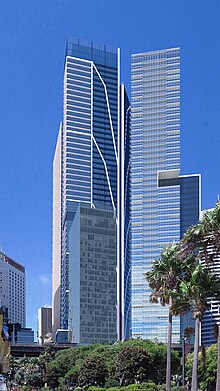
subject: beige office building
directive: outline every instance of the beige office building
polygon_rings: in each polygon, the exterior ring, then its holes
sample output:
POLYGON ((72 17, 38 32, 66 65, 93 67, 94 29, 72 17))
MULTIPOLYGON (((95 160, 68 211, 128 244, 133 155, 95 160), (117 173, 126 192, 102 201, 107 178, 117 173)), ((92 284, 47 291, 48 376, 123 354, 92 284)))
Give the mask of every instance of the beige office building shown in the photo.
POLYGON ((52 333, 52 307, 50 306, 44 306, 46 307, 42 307, 38 308, 38 342, 40 345, 44 342, 45 338, 48 338, 48 334, 52 333))

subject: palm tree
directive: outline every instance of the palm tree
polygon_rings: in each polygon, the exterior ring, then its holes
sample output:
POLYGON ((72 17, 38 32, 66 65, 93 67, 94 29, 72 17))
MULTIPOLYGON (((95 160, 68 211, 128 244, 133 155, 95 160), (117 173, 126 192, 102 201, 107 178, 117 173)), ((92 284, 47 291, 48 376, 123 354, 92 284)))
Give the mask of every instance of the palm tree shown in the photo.
POLYGON ((191 227, 187 230, 183 238, 180 243, 180 257, 183 257, 195 250, 199 248, 199 257, 203 259, 205 262, 209 263, 213 261, 213 257, 220 254, 220 199, 216 204, 215 209, 207 210, 198 224, 191 227), (210 247, 213 248, 211 252, 209 251, 210 247))
POLYGON ((220 298, 220 278, 211 272, 210 269, 201 265, 197 265, 191 276, 191 279, 188 281, 182 281, 179 287, 181 292, 173 295, 177 297, 175 297, 175 301, 171 309, 171 312, 176 315, 182 313, 184 308, 184 311, 192 310, 195 321, 195 331, 194 354, 192 377, 192 382, 191 391, 197 391, 198 384, 197 377, 198 359, 199 337, 199 332, 200 324, 202 317, 205 312, 209 307, 208 301, 210 297, 220 298))
MULTIPOLYGON (((213 210, 206 211, 203 217, 200 222, 196 226, 192 226, 186 233, 183 238, 181 242, 180 249, 180 256, 181 258, 185 256, 190 252, 199 249, 199 258, 211 269, 215 267, 215 262, 220 259, 220 200, 217 201, 216 206, 213 210)), ((220 391, 220 322, 218 322, 218 337, 217 341, 218 347, 217 375, 216 387, 216 391, 220 391)))
POLYGON ((164 249, 162 253, 160 258, 153 261, 152 268, 149 272, 146 273, 146 277, 152 290, 150 301, 153 303, 159 303, 163 305, 169 304, 169 320, 168 327, 167 350, 167 358, 166 381, 166 391, 170 391, 171 379, 171 354, 172 332, 172 316, 171 308, 173 304, 173 298, 172 293, 173 291, 178 292, 179 286, 182 280, 191 274, 192 267, 195 267, 195 260, 194 256, 189 256, 181 261, 178 259, 177 255, 179 251, 179 247, 178 244, 172 244, 164 249))

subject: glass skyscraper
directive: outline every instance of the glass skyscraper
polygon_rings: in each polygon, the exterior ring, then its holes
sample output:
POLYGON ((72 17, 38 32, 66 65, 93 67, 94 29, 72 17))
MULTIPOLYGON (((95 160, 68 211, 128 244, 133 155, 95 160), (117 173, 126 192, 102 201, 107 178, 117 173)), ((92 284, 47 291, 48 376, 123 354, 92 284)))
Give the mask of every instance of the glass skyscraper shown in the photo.
POLYGON ((118 217, 119 221, 118 230, 118 285, 120 293, 118 299, 118 323, 119 327, 118 334, 118 339, 122 340, 130 338, 131 334, 131 250, 130 246, 131 242, 131 230, 130 207, 130 195, 131 191, 130 186, 131 159, 130 148, 130 112, 131 110, 130 103, 123 84, 121 86, 120 103, 121 123, 119 137, 119 175, 118 198, 120 207, 118 211, 118 217))
MULTIPOLYGON (((199 193, 200 185, 200 179, 198 175, 185 177, 180 175, 180 48, 175 48, 132 55, 131 122, 131 217, 132 301, 132 336, 159 340, 166 342, 167 334, 168 308, 149 303, 149 297, 151 292, 144 274, 151 269, 152 261, 159 257, 164 246, 179 240, 187 227, 198 222, 199 217, 200 199, 199 193)), ((180 341, 180 318, 174 318, 173 325, 173 342, 180 341)))
MULTIPOLYGON (((54 333, 57 328, 68 329, 69 323, 70 275, 70 262, 74 262, 69 249, 71 227, 77 213, 82 214, 85 208, 111 212, 111 218, 116 220, 117 228, 116 232, 118 244, 115 259, 115 278, 117 278, 117 288, 112 305, 118 312, 118 320, 117 331, 120 336, 121 320, 121 284, 123 280, 120 271, 124 275, 123 263, 119 232, 121 225, 121 219, 124 213, 121 209, 121 188, 118 179, 123 168, 121 149, 121 134, 125 133, 122 128, 121 114, 123 110, 120 95, 120 51, 106 46, 72 39, 67 44, 64 73, 64 118, 60 128, 54 160, 53 221, 53 316, 54 333)), ((90 219, 86 220, 88 224, 99 224, 90 219)), ((79 224, 84 228, 83 216, 79 224)), ((103 224, 104 214, 103 216, 98 223, 103 224)), ((84 240, 84 250, 86 245, 84 240)))

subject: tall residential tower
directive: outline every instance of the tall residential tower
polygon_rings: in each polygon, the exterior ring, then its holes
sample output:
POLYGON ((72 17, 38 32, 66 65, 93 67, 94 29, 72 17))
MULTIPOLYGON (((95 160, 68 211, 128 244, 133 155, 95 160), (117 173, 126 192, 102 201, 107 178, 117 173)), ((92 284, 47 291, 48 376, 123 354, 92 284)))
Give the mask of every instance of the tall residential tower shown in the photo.
MULTIPOLYGON (((144 274, 151 269, 152 261, 160 256, 163 247, 173 242, 179 241, 187 227, 198 222, 199 217, 200 199, 199 195, 200 185, 200 175, 180 176, 180 48, 175 48, 132 55, 132 75, 131 102, 132 106, 131 121, 131 154, 132 158, 131 173, 131 209, 132 235, 131 248, 132 270, 132 336, 159 340, 165 342, 167 337, 167 329, 168 309, 159 305, 149 303, 149 297, 151 292, 144 274)), ((173 341, 179 341, 182 328, 179 318, 175 318, 173 322, 173 341)))

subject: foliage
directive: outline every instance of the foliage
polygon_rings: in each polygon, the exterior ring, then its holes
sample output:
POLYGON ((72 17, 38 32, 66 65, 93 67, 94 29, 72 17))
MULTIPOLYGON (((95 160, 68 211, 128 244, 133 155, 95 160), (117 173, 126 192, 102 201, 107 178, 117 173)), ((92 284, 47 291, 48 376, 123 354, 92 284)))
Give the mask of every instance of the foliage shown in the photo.
MULTIPOLYGON (((78 385, 78 379, 80 375, 80 371, 88 358, 93 361, 101 360, 104 364, 107 372, 103 385, 110 391, 118 390, 119 382, 116 376, 117 366, 117 358, 120 352, 125 348, 131 348, 147 357, 147 363, 146 380, 154 382, 156 384, 161 384, 165 381, 166 363, 166 345, 161 343, 155 343, 149 340, 133 339, 123 342, 118 342, 111 345, 106 345, 96 344, 67 349, 57 352, 56 355, 49 351, 41 355, 37 358, 31 359, 23 358, 17 361, 11 360, 11 369, 14 376, 12 380, 24 387, 24 384, 31 387, 39 386, 43 387, 45 383, 52 389, 60 389, 64 391, 68 384, 78 385)), ((177 352, 172 351, 172 364, 173 374, 177 374, 179 370, 180 360, 177 352)), ((140 371, 141 377, 144 372, 144 368, 142 373, 140 371)), ((143 376, 141 379, 145 379, 143 376)))
POLYGON ((46 371, 45 381, 46 381, 50 388, 54 389, 58 387, 59 385, 59 377, 60 379, 63 375, 63 372, 60 371, 56 361, 52 361, 52 362, 48 364, 46 371))
POLYGON ((116 367, 115 378, 119 381, 120 385, 125 385, 135 383, 141 383, 147 379, 147 373, 149 364, 148 363, 148 355, 146 351, 139 347, 124 347, 118 354, 116 360, 116 367))
POLYGON ((19 368, 16 373, 14 379, 18 384, 23 385, 27 385, 33 387, 41 386, 43 385, 43 381, 42 374, 40 368, 38 364, 38 359, 34 358, 28 359, 25 358, 20 360, 19 364, 19 368))
POLYGON ((190 275, 191 271, 195 264, 194 257, 189 256, 180 262, 178 256, 179 248, 179 244, 172 244, 163 250, 160 258, 153 261, 152 268, 149 272, 146 273, 146 277, 152 290, 150 301, 153 303, 158 303, 158 300, 162 305, 169 304, 168 332, 167 345, 166 375, 166 389, 170 391, 171 381, 171 354, 172 332, 172 318, 173 314, 171 310, 174 298, 173 293, 177 293, 182 280, 190 275))
MULTIPOLYGON (((214 344, 207 348, 206 349, 206 358, 205 369, 204 371, 204 366, 202 358, 202 352, 199 352, 198 357, 198 383, 201 390, 215 391, 216 383, 217 361, 217 344, 214 344)), ((188 357, 186 365, 186 374, 188 379, 191 379, 192 368, 193 364, 193 353, 189 355, 188 356, 188 357)))
MULTIPOLYGON (((220 252, 220 200, 218 200, 215 208, 204 213, 203 217, 197 225, 193 226, 189 229, 187 231, 180 243, 180 250, 179 255, 184 258, 189 252, 195 251, 199 250, 198 254, 198 258, 202 259, 202 261, 206 263, 207 268, 212 269, 213 264, 219 260, 220 252)), ((218 325, 219 329, 218 342, 218 358, 217 373, 216 390, 219 391, 220 387, 220 325, 218 325)), ((195 376, 192 376, 192 390, 196 389, 196 381, 195 376)), ((194 365, 194 369, 193 372, 195 372, 197 365, 194 365)), ((194 361, 196 360, 196 355, 195 354, 194 361)))
MULTIPOLYGON (((88 388, 88 391, 166 391, 166 389, 165 385, 159 385, 159 386, 154 383, 150 382, 144 382, 146 383, 138 384, 132 384, 125 386, 121 387, 103 388, 96 387, 92 386, 88 388)), ((182 387, 172 386, 171 387, 171 391, 183 391, 183 389, 182 387)))
POLYGON ((111 388, 120 386, 119 382, 114 378, 109 377, 105 383, 104 387, 107 388, 111 388))
POLYGON ((10 371, 8 375, 8 379, 13 383, 14 381, 24 388, 25 387, 31 388, 32 387, 43 387, 46 380, 46 370, 48 364, 52 359, 51 355, 47 352, 36 358, 27 358, 25 357, 18 360, 17 361, 10 357, 10 371))
POLYGON ((212 210, 206 211, 203 217, 198 224, 193 226, 188 229, 181 241, 180 248, 181 246, 180 255, 183 257, 195 250, 197 248, 199 248, 199 256, 205 260, 207 264, 213 261, 215 255, 220 253, 220 200, 216 203, 216 207, 212 210), (212 248, 212 253, 207 249, 212 248))
POLYGON ((96 356, 97 357, 87 357, 81 366, 79 370, 78 383, 81 386, 89 386, 93 385, 98 386, 100 387, 104 385, 106 380, 108 376, 108 370, 106 365, 103 359, 96 356))
POLYGON ((158 391, 162 391, 162 390, 161 386, 159 389, 158 387, 155 383, 149 382, 144 382, 146 383, 138 384, 131 384, 126 386, 118 387, 107 388, 91 387, 88 388, 88 391, 158 391))
POLYGON ((180 284, 180 292, 175 295, 175 302, 171 309, 176 315, 183 312, 183 307, 185 312, 192 310, 195 318, 199 318, 201 320, 203 314, 209 307, 208 301, 210 297, 220 298, 220 278, 204 266, 200 264, 196 266, 193 272, 192 272, 190 280, 186 281, 182 281, 180 284))
POLYGON ((151 299, 152 302, 156 302, 160 301, 161 305, 169 304, 169 300, 170 292, 177 291, 178 293, 179 286, 183 280, 187 280, 197 263, 195 260, 194 256, 190 255, 180 261, 178 256, 179 252, 179 244, 172 244, 164 249, 162 253, 160 258, 153 261, 152 265, 152 269, 146 273, 146 277, 152 290, 151 299))
MULTIPOLYGON (((180 256, 183 257, 188 253, 195 250, 199 250, 198 257, 206 263, 207 267, 211 269, 213 265, 219 259, 220 253, 220 201, 219 199, 214 209, 206 212, 201 220, 197 225, 190 228, 186 233, 183 238, 181 242, 180 249, 180 256)), ((218 359, 217 370, 216 391, 219 391, 220 387, 220 325, 218 325, 219 329, 218 338, 218 359)), ((196 384, 194 387, 194 382, 195 376, 193 376, 192 383, 192 389, 196 389, 196 384)))
POLYGON ((201 265, 197 265, 191 276, 191 279, 187 281, 183 281, 180 285, 180 291, 179 295, 175 300, 175 304, 173 307, 173 309, 177 315, 179 311, 182 312, 182 308, 185 308, 185 310, 191 310, 196 321, 195 332, 194 355, 193 369, 192 380, 192 391, 197 391, 198 373, 198 351, 199 329, 199 322, 201 322, 202 317, 205 312, 209 307, 208 302, 210 297, 220 298, 220 281, 219 277, 211 272, 210 269, 205 267, 201 265))
MULTIPOLYGON (((56 354, 55 359, 51 361, 47 367, 48 377, 49 379, 52 374, 57 383, 59 378, 63 377, 67 381, 71 381, 76 385, 80 368, 87 356, 88 357, 98 357, 103 359, 107 367, 109 375, 109 379, 116 381, 115 373, 116 371, 116 359, 119 352, 125 347, 139 347, 145 350, 148 354, 149 368, 147 378, 158 384, 164 382, 165 378, 166 364, 166 345, 159 343, 155 343, 148 340, 135 339, 131 339, 128 341, 120 342, 110 345, 99 345, 97 344, 68 349, 61 351, 56 354)), ((177 352, 172 352, 172 359, 173 373, 177 373, 179 368, 180 362, 177 352)))

